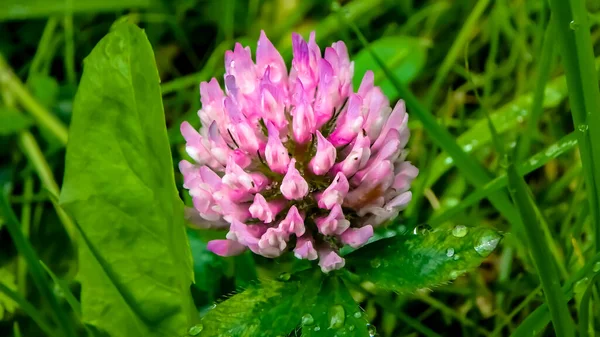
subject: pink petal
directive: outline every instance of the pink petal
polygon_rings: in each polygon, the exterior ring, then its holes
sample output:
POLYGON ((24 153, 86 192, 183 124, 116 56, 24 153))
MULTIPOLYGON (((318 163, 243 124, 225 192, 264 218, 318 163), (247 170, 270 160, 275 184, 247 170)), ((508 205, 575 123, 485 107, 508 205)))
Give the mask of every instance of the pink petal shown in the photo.
POLYGON ((285 232, 289 234, 295 234, 298 238, 305 233, 304 219, 299 212, 296 206, 294 204, 289 210, 287 214, 285 219, 280 222, 279 227, 285 232))
POLYGON ((269 79, 274 83, 278 83, 287 80, 287 69, 283 58, 268 38, 263 30, 261 30, 260 37, 258 41, 256 53, 256 58, 257 74, 262 75, 265 71, 267 67, 271 68, 269 79))
POLYGON ((293 109, 292 132, 294 139, 297 143, 303 144, 310 140, 316 128, 314 111, 311 105, 305 103, 298 105, 293 109))
POLYGON ((365 244, 373 235, 373 228, 371 225, 367 225, 359 228, 349 228, 341 235, 341 239, 342 243, 347 244, 354 248, 358 248, 365 244))
POLYGON ((400 169, 396 175, 392 186, 396 191, 401 192, 407 191, 409 189, 412 182, 417 176, 419 172, 419 170, 409 162, 403 162, 396 167, 400 169))
POLYGON ((229 224, 223 220, 209 221, 203 218, 195 208, 187 207, 184 210, 184 216, 186 220, 191 225, 197 228, 202 229, 225 229, 229 227, 229 224))
POLYGON ((305 235, 297 239, 296 246, 294 250, 294 254, 296 258, 301 259, 314 260, 318 258, 317 252, 314 248, 314 242, 311 236, 305 235))
POLYGON ((355 143, 349 155, 341 162, 337 164, 333 167, 333 172, 340 172, 347 176, 353 176, 357 171, 365 166, 371 154, 370 145, 370 141, 368 136, 361 132, 356 139, 355 143))
POLYGON ((212 252, 220 256, 224 256, 225 257, 238 255, 244 252, 246 248, 245 246, 235 241, 231 240, 212 240, 207 243, 207 249, 212 252))
POLYGON ((290 200, 300 200, 304 198, 308 193, 308 185, 300 173, 295 167, 296 160, 292 159, 289 164, 287 173, 284 177, 280 187, 280 191, 282 192, 283 196, 290 200))
POLYGON ((252 216, 266 223, 271 223, 274 219, 277 214, 282 210, 285 205, 283 202, 267 202, 265 198, 259 193, 256 193, 252 204, 249 208, 249 211, 252 216))
POLYGON ((342 258, 334 251, 329 248, 319 249, 318 255, 319 253, 319 265, 324 273, 329 273, 330 271, 339 269, 343 268, 345 264, 345 260, 342 258))
POLYGON ((241 44, 236 43, 234 51, 227 51, 225 55, 225 64, 226 74, 235 76, 237 84, 239 87, 241 93, 245 94, 249 94, 253 92, 257 84, 257 80, 255 66, 252 61, 250 49, 249 47, 244 48, 241 44))
POLYGON ((352 141, 362 129, 364 122, 364 118, 362 110, 362 98, 355 94, 351 94, 345 112, 342 112, 343 116, 338 121, 337 125, 334 130, 328 138, 333 145, 337 147, 351 143, 352 141))
POLYGON ((341 206, 337 203, 331 210, 329 215, 322 217, 316 218, 315 221, 320 233, 324 235, 333 235, 342 233, 350 226, 350 222, 345 218, 341 206))
POLYGON ((317 175, 322 175, 328 172, 335 163, 336 155, 337 152, 334 146, 322 135, 320 131, 316 131, 317 137, 317 148, 316 153, 309 163, 309 167, 312 172, 317 175))
POLYGON ((258 249, 260 254, 266 257, 273 258, 277 257, 281 255, 285 249, 287 245, 286 241, 287 239, 286 234, 280 230, 276 228, 268 228, 266 232, 262 236, 258 242, 258 249))
POLYGON ((286 172, 290 162, 290 158, 287 150, 283 144, 280 138, 279 132, 275 126, 270 122, 267 123, 268 136, 268 140, 267 144, 265 148, 265 158, 267 163, 273 172, 282 173, 282 174, 286 172))
POLYGON ((349 185, 348 181, 343 173, 339 172, 336 175, 336 176, 330 186, 325 189, 322 193, 318 194, 316 198, 318 202, 318 207, 325 209, 332 209, 336 205, 341 205, 345 197, 349 190, 349 185))

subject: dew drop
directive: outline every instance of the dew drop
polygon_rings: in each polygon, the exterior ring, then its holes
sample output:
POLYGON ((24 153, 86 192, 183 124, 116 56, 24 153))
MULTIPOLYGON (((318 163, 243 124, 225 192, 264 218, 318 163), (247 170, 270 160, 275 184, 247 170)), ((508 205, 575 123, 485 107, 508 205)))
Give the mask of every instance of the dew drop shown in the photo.
POLYGON ((456 225, 452 230, 452 235, 456 237, 463 237, 468 233, 468 229, 466 226, 462 225, 456 225))
POLYGON ((370 261, 370 263, 371 267, 375 268, 379 268, 381 265, 381 261, 378 259, 374 259, 370 261))
POLYGON ((188 335, 192 336, 196 336, 200 334, 200 333, 203 329, 203 325, 202 324, 198 324, 193 326, 188 330, 188 335))
POLYGON ((314 319, 312 315, 310 314, 306 314, 302 316, 302 321, 301 319, 302 325, 307 325, 305 326, 312 325, 314 323, 314 319))
POLYGON ((319 326, 315 326, 313 330, 316 331, 314 332, 320 331, 321 328, 319 326))
POLYGON ((444 161, 445 164, 447 165, 451 165, 453 163, 453 159, 451 157, 447 157, 444 161))
POLYGON ((463 147, 464 151, 469 152, 473 149, 473 146, 470 144, 468 144, 463 147))
POLYGON ((282 281, 286 281, 290 280, 291 276, 291 274, 286 272, 284 272, 279 275, 278 279, 282 281))
POLYGON ((576 293, 580 293, 584 292, 586 288, 589 281, 589 279, 588 277, 584 277, 584 278, 576 282, 574 286, 573 291, 576 293))
POLYGON ((501 235, 489 229, 485 229, 479 236, 476 241, 474 248, 479 255, 483 257, 487 257, 496 247, 501 239, 501 235))
POLYGON ((448 257, 452 257, 454 254, 454 249, 452 248, 448 248, 446 254, 448 257))
POLYGON ((331 328, 338 329, 343 327, 344 325, 345 317, 345 313, 344 308, 340 305, 333 305, 329 310, 329 319, 330 323, 329 328, 331 328))
POLYGON ((580 24, 574 21, 571 21, 569 25, 570 29, 574 31, 579 29, 580 24))
POLYGON ((354 331, 355 328, 354 325, 350 325, 348 328, 348 331, 354 331))
POLYGON ((377 334, 375 326, 369 323, 368 322, 366 326, 369 334, 369 337, 373 337, 377 334))
POLYGON ((358 318, 362 317, 362 313, 359 311, 358 311, 354 313, 353 316, 355 318, 360 319, 358 318))
POLYGON ((451 271, 450 274, 450 278, 454 280, 454 279, 458 278, 459 275, 460 277, 461 272, 459 271, 451 271))
POLYGON ((432 229, 432 227, 427 224, 423 224, 416 226, 413 231, 414 236, 415 235, 420 235, 418 234, 424 235, 428 234, 432 229))
POLYGON ((596 262, 594 265, 593 270, 593 272, 600 272, 600 262, 596 262))
POLYGON ((580 132, 584 133, 588 131, 589 127, 587 124, 579 124, 581 125, 577 125, 579 126, 577 127, 580 132))

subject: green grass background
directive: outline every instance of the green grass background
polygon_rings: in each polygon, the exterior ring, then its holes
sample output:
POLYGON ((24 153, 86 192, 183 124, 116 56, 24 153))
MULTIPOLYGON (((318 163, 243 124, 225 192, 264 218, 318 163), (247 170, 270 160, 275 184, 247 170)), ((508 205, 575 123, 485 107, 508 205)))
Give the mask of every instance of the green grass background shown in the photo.
MULTIPOLYGON (((70 218, 54 203, 61 184, 72 103, 86 56, 116 20, 129 20, 144 28, 154 49, 162 84, 164 106, 175 163, 183 156, 183 140, 178 131, 180 122, 186 119, 198 126, 199 82, 215 77, 222 80, 224 51, 238 41, 255 49, 259 31, 263 28, 290 64, 292 32, 316 32, 321 47, 341 39, 348 45, 359 78, 368 68, 374 70, 377 82, 391 99, 405 98, 411 118, 410 158, 420 169, 411 206, 402 214, 401 223, 409 228, 426 222, 434 227, 446 224, 495 227, 506 234, 501 247, 477 270, 431 292, 421 291, 411 294, 387 294, 366 283, 369 293, 354 293, 381 336, 600 336, 600 295, 595 284, 600 267, 600 104, 597 71, 600 61, 600 5, 597 1, 563 0, 456 0, 452 1, 382 0, 325 1, 317 0, 85 0, 3 0, 0 6, 0 188, 17 215, 22 232, 52 274, 49 287, 59 301, 56 305, 36 289, 36 272, 28 267, 7 230, 8 212, 0 212, 0 336, 41 336, 44 332, 37 323, 55 309, 65 310, 67 320, 75 321, 78 289, 76 257, 71 243, 76 234, 70 218)), ((260 275, 268 275, 262 260, 247 254, 233 259, 222 259, 205 251, 206 233, 189 232, 197 279, 192 291, 199 311, 260 275)))

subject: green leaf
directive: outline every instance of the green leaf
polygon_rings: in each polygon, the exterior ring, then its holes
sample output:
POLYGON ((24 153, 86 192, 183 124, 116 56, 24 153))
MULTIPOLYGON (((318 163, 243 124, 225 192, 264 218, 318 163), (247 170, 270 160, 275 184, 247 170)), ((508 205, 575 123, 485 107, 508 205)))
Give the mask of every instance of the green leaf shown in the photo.
MULTIPOLYGON (((496 110, 490 116, 494 126, 500 134, 514 130, 523 122, 530 117, 533 98, 533 94, 529 93, 519 97, 496 110)), ((487 118, 484 117, 478 120, 466 131, 457 138, 458 145, 462 147, 465 152, 471 153, 488 145, 492 140, 492 136, 488 124, 487 118)), ((566 98, 567 92, 566 81, 564 76, 560 76, 550 82, 545 88, 543 102, 543 108, 547 109, 556 107, 566 98)), ((432 168, 428 178, 426 187, 431 187, 446 172, 456 164, 452 158, 448 153, 442 153, 431 164, 432 168)))
POLYGON ((13 134, 25 129, 29 127, 33 124, 33 120, 29 117, 23 114, 16 110, 6 107, 0 107, 0 136, 4 136, 13 134))
POLYGON ((189 291, 193 276, 191 256, 184 225, 183 206, 174 183, 173 166, 166 131, 157 71, 151 46, 142 30, 130 23, 115 26, 112 32, 102 39, 86 59, 81 84, 74 103, 74 110, 67 150, 65 177, 59 202, 76 218, 85 244, 80 248, 79 279, 82 285, 81 304, 84 323, 95 326, 113 336, 177 336, 185 333, 196 317, 189 291))
POLYGON ((367 321, 366 315, 358 306, 350 294, 344 283, 338 277, 327 277, 324 282, 316 302, 308 312, 303 315, 301 321, 303 337, 368 336, 375 331, 373 326, 367 321))
POLYGON ((575 328, 569 310, 566 299, 560 288, 560 277, 554 260, 551 253, 550 246, 540 222, 539 216, 540 212, 531 197, 531 192, 524 180, 518 173, 513 162, 509 164, 507 172, 509 191, 522 219, 523 223, 527 224, 525 227, 525 232, 527 247, 536 268, 544 291, 544 295, 550 311, 556 335, 560 337, 565 336, 575 336, 575 328))
POLYGON ((263 280, 249 287, 244 291, 224 301, 208 312, 202 319, 201 323, 192 328, 201 331, 201 337, 224 336, 238 337, 275 336, 286 335, 299 326, 302 317, 316 300, 320 287, 322 271, 313 269, 292 275, 285 273, 280 276, 278 280, 263 280))
POLYGON ((420 226, 415 229, 416 234, 405 233, 391 238, 380 240, 348 255, 346 259, 348 268, 352 270, 364 280, 372 282, 381 288, 398 292, 412 292, 418 289, 436 286, 447 282, 457 277, 470 269, 477 267, 495 248, 503 236, 497 232, 487 228, 472 228, 464 226, 459 226, 452 228, 442 228, 431 230, 424 226, 420 226))
MULTIPOLYGON (((411 82, 421 71, 426 63, 427 55, 426 43, 421 39, 408 36, 387 36, 371 43, 372 51, 385 61, 388 67, 401 83, 406 84, 411 82)), ((366 71, 372 69, 375 62, 369 50, 365 48, 360 51, 354 58, 355 66, 355 71, 353 79, 353 85, 356 90, 359 86, 366 71)), ((398 97, 398 93, 391 82, 381 69, 374 70, 376 84, 380 86, 385 95, 392 100, 398 97)))
POLYGON ((58 83, 56 79, 52 77, 44 75, 37 75, 37 74, 30 77, 28 83, 31 90, 32 95, 44 106, 49 107, 53 107, 56 103, 59 93, 60 88, 58 83))
MULTIPOLYGON (((6 317, 14 313, 17 307, 17 303, 10 298, 2 292, 0 292, 0 322, 6 317)), ((0 279, 3 284, 9 289, 16 291, 15 278, 14 274, 6 268, 0 266, 0 279)))
POLYGON ((0 7, 0 21, 7 20, 13 20, 37 18, 63 14, 67 11, 74 13, 86 13, 109 12, 132 8, 146 8, 156 6, 159 1, 153 0, 114 0, 92 1, 75 1, 53 0, 3 0, 3 4, 0 7))

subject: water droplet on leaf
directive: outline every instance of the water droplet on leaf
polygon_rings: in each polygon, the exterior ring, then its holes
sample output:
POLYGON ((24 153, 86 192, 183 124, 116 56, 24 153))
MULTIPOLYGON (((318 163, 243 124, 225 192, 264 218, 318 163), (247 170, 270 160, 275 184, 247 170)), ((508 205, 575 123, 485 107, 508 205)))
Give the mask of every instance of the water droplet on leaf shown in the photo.
POLYGON ((378 259, 374 259, 370 261, 370 263, 371 267, 375 268, 379 268, 381 265, 381 261, 378 259))
POLYGON ((354 318, 358 318, 357 319, 361 317, 362 317, 362 313, 359 311, 358 311, 353 314, 354 318))
POLYGON ((572 30, 578 30, 580 25, 580 24, 574 21, 571 21, 569 26, 570 26, 571 31, 572 30))
POLYGON ((580 132, 584 133, 588 131, 589 127, 587 124, 579 124, 581 125, 577 125, 579 126, 577 127, 580 132))
POLYGON ((584 292, 587 287, 588 281, 589 283, 589 279, 588 277, 584 277, 584 278, 576 282, 574 286, 573 291, 576 293, 580 293, 584 292))
POLYGON ((354 325, 350 325, 348 328, 348 331, 354 331, 355 328, 354 325))
POLYGON ((302 316, 302 321, 301 319, 302 325, 312 325, 314 323, 314 319, 312 315, 310 314, 306 314, 302 316))
POLYGON ((377 334, 375 326, 372 326, 374 325, 368 323, 366 326, 367 328, 368 334, 369 332, 369 337, 373 337, 377 334))
POLYGON ((457 277, 461 275, 461 272, 459 271, 454 271, 450 272, 450 278, 454 280, 454 279, 459 278, 457 277))
POLYGON ((485 229, 479 236, 476 241, 474 248, 479 255, 483 257, 487 257, 496 247, 501 239, 501 235, 494 231, 487 229, 485 229))
POLYGON ((203 329, 203 325, 202 324, 198 324, 193 326, 188 330, 188 335, 192 336, 196 336, 200 334, 200 333, 203 329))
POLYGON ((413 231, 413 234, 417 235, 422 234, 420 235, 425 235, 429 233, 432 229, 432 227, 427 224, 423 224, 416 226, 413 231))
POLYGON ((279 280, 286 281, 290 280, 291 276, 291 274, 286 272, 282 273, 281 273, 278 278, 279 280))
POLYGON ((452 235, 456 237, 463 237, 468 233, 468 229, 466 226, 462 225, 458 225, 454 227, 452 231, 452 235))
POLYGON ((344 326, 345 317, 345 313, 344 308, 340 305, 333 305, 329 310, 329 315, 330 323, 329 328, 339 329, 340 328, 344 326))
POLYGON ((313 330, 316 331, 320 331, 321 328, 318 326, 316 326, 316 328, 315 326, 313 330))
POLYGON ((448 248, 446 254, 448 257, 452 257, 454 254, 454 249, 452 248, 448 248))
POLYGON ((600 262, 596 262, 594 265, 593 270, 593 272, 599 272, 600 270, 600 262))

